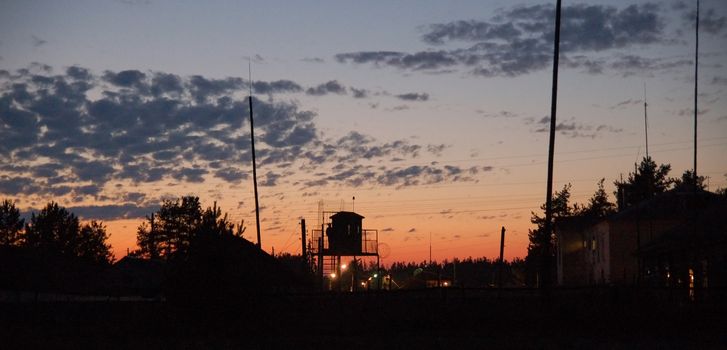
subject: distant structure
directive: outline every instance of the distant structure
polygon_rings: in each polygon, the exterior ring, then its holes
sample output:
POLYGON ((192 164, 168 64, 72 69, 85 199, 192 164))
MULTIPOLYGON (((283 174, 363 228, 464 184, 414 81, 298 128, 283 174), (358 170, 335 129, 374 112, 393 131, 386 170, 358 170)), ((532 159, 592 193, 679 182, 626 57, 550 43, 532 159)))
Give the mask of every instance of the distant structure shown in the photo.
POLYGON ((672 190, 603 218, 572 217, 559 220, 555 223, 557 271, 557 283, 563 286, 615 285, 676 288, 689 293, 689 298, 710 293, 710 289, 718 290, 727 286, 727 215, 727 199, 714 193, 702 190, 696 192, 672 190))
MULTIPOLYGON (((363 228, 363 216, 357 213, 349 211, 324 211, 319 205, 319 221, 318 228, 311 230, 310 238, 308 242, 308 259, 311 270, 315 272, 324 288, 336 289, 341 288, 337 278, 341 276, 342 268, 341 257, 353 257, 354 262, 359 257, 376 258, 376 270, 379 271, 378 230, 363 228)), ((352 289, 359 285, 356 280, 357 271, 352 271, 352 289)))

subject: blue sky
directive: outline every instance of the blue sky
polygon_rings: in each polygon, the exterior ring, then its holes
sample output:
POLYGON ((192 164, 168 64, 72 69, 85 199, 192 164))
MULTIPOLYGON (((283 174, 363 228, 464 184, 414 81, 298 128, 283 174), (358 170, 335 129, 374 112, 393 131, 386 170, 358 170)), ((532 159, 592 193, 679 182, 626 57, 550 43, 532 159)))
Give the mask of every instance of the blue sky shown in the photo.
MULTIPOLYGON (((379 228, 397 258, 416 259, 425 251, 419 242, 429 230, 442 242, 438 257, 495 254, 499 227, 507 224, 513 237, 511 256, 523 256, 530 214, 543 201, 552 61, 549 43, 553 4, 539 1, 261 2, 206 1, 0 1, 0 92, 4 97, 0 183, 0 194, 17 199, 22 209, 37 208, 52 198, 86 216, 104 218, 109 225, 116 250, 132 245, 139 215, 156 207, 162 198, 196 193, 207 205, 216 200, 237 219, 245 219, 253 233, 250 181, 245 127, 248 61, 252 61, 260 136, 264 248, 294 252, 298 218, 315 216, 318 200, 348 207, 352 195, 371 228, 379 228), (69 106, 51 105, 47 95, 68 102, 72 96, 56 87, 58 82, 85 84, 69 106), (13 84, 22 84, 30 97, 23 101, 13 84), (172 101, 174 111, 151 108, 172 101)), ((556 149, 555 186, 573 182, 575 201, 585 202, 603 176, 608 186, 643 156, 643 109, 644 83, 649 104, 650 150, 656 162, 672 164, 672 177, 691 167, 694 36, 690 14, 695 2, 565 1, 556 149)), ((711 190, 727 186, 727 112, 725 98, 727 91, 727 2, 704 0, 700 44, 700 173, 709 176, 711 190)))

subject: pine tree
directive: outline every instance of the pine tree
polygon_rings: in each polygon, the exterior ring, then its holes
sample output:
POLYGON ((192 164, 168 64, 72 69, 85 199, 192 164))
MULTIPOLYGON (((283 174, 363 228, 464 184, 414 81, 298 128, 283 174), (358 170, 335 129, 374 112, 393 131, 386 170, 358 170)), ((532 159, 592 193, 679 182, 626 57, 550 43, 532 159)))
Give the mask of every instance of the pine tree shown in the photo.
POLYGON ((22 239, 21 235, 24 224, 24 219, 21 220, 19 210, 15 207, 15 203, 5 198, 0 206, 0 245, 18 245, 22 239))

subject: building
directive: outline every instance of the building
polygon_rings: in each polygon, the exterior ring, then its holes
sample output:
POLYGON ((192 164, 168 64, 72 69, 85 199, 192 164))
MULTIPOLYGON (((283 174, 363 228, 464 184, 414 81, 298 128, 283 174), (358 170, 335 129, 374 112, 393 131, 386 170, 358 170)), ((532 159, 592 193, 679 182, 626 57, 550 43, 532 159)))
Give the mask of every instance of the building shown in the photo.
POLYGON ((558 284, 562 286, 613 285, 666 285, 654 282, 664 277, 673 282, 677 280, 688 280, 689 264, 694 275, 696 270, 706 273, 706 269, 696 268, 698 259, 719 264, 724 261, 724 254, 720 257, 718 248, 709 252, 702 248, 723 246, 727 233, 726 224, 715 219, 725 215, 719 213, 725 205, 726 199, 710 192, 702 191, 697 192, 672 190, 604 218, 571 217, 558 220, 555 224, 557 275, 558 284), (676 270, 679 263, 679 277, 665 277, 676 270), (655 273, 662 277, 656 278, 655 273))

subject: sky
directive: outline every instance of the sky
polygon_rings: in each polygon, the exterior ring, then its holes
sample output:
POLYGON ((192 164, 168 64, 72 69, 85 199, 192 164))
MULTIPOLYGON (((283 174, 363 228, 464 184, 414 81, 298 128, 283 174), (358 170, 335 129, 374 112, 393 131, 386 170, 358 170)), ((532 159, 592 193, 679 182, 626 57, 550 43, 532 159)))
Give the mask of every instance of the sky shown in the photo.
MULTIPOLYGON (((525 257, 531 216, 544 201, 551 91, 554 1, 313 1, 284 2, 119 0, 115 1, 0 1, 0 197, 13 199, 24 212, 34 211, 55 200, 86 220, 104 221, 117 259, 135 247, 135 228, 166 199, 196 194, 207 207, 215 202, 235 221, 245 220, 247 238, 255 242, 255 216, 250 152, 247 95, 253 91, 263 250, 300 254, 300 218, 305 218, 309 227, 318 225, 320 211, 354 210, 364 216, 364 228, 378 230, 379 240, 390 248, 384 262, 428 260, 430 235, 433 260, 486 256, 493 259, 498 254, 500 227, 507 227, 505 258, 525 257)), ((554 179, 556 190, 570 182, 573 202, 586 203, 602 177, 610 194, 615 180, 627 176, 644 154, 644 97, 648 104, 649 153, 657 163, 670 163, 674 178, 693 166, 694 22, 695 1, 563 1, 554 179)), ((700 9, 698 173, 707 177, 710 190, 727 187, 727 48, 727 1, 703 0, 700 9)))

